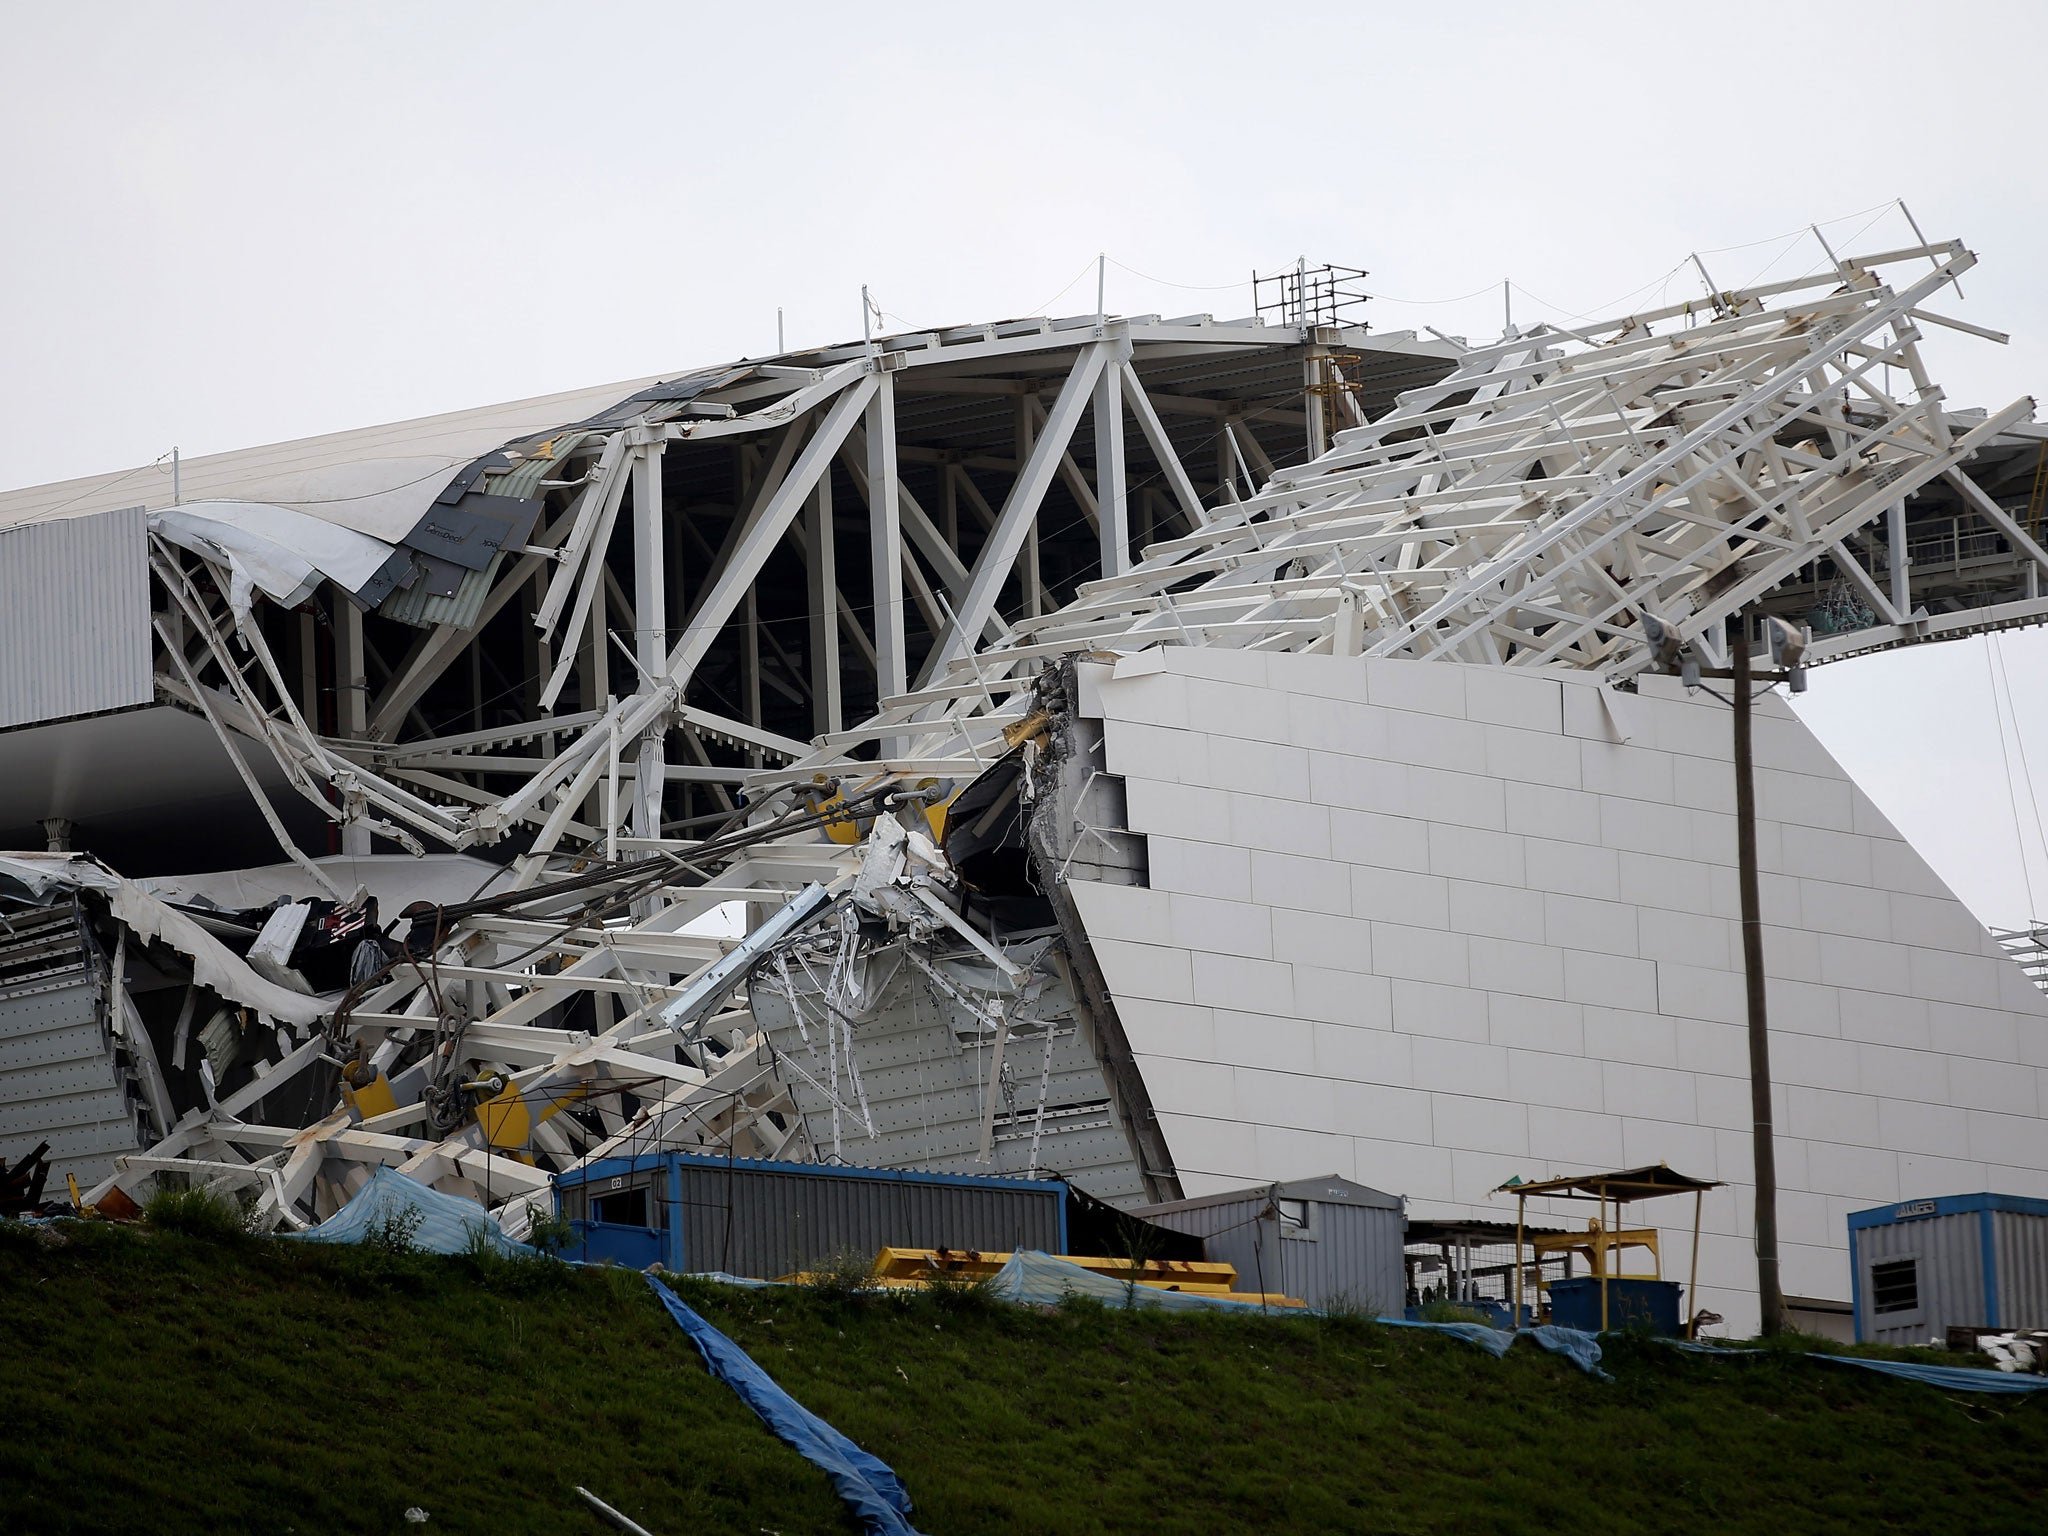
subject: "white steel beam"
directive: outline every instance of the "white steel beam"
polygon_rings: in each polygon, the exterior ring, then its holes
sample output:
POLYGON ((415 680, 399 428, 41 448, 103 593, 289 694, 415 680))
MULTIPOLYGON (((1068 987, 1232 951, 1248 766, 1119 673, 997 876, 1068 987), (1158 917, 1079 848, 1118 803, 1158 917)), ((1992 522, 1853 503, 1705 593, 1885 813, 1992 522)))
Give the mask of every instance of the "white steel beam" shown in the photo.
POLYGON ((935 652, 935 671, 968 653, 983 625, 994 615, 1001 590, 1035 523, 1036 514, 1102 370, 1126 356, 1129 343, 1102 342, 1089 345, 1074 364, 1017 479, 976 564, 969 588, 959 606, 956 625, 935 652))
POLYGON ((1123 383, 1123 394, 1154 458, 1158 463, 1174 499, 1191 530, 1199 528, 1207 521, 1207 514, 1132 364, 1126 360, 1120 366, 1123 383))
POLYGON ((1126 475, 1121 367, 1104 367, 1097 378, 1094 397, 1095 464, 1101 572, 1105 577, 1120 574, 1129 567, 1130 537, 1126 475))
POLYGON ((813 733, 821 734, 841 729, 843 722, 835 527, 831 476, 821 476, 808 504, 806 515, 806 568, 813 733))
MULTIPOLYGON (((666 621, 667 564, 664 547, 663 481, 662 471, 664 443, 650 443, 635 462, 634 497, 635 564, 634 617, 635 653, 644 689, 652 687, 668 648, 666 621)), ((666 718, 657 718, 644 729, 637 744, 631 829, 641 837, 660 837, 662 823, 666 718)))
POLYGON ((668 677, 678 685, 685 684, 715 642, 717 636, 811 492, 878 389, 878 376, 870 375, 844 389, 830 407, 784 479, 777 485, 744 535, 735 544, 732 555, 697 605, 686 633, 672 649, 667 664, 668 677))
POLYGON ((877 651, 877 695, 885 698, 906 690, 907 682, 901 519, 898 491, 893 375, 878 372, 866 408, 865 432, 867 455, 865 494, 869 511, 871 589, 873 597, 872 631, 877 651))

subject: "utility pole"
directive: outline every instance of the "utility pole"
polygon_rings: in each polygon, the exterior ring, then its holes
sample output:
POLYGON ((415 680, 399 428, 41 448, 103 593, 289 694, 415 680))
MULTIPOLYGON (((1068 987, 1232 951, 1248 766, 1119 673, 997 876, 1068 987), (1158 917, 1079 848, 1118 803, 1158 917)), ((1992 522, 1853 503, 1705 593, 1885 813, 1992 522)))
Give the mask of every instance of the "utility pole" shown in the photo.
POLYGON ((1642 624, 1655 671, 1678 672, 1688 689, 1702 687, 1704 678, 1727 679, 1732 685, 1733 742, 1739 887, 1751 1088, 1754 1191, 1754 1230, 1761 1332, 1766 1338, 1780 1335, 1787 1325, 1779 1258, 1774 1124, 1758 871, 1753 743, 1754 686, 1786 682, 1795 693, 1805 690, 1805 670, 1801 663, 1811 633, 1772 616, 1765 619, 1774 668, 1758 674, 1752 664, 1748 610, 1735 616, 1729 643, 1732 667, 1701 667, 1687 642, 1662 620, 1646 615, 1642 624))
POLYGON ((1740 900, 1750 1074, 1754 1179, 1754 1233, 1762 1334, 1772 1338, 1783 1332, 1785 1317, 1778 1244, 1774 1122, 1760 908, 1752 736, 1753 680, 1746 612, 1739 620, 1733 648, 1733 738, 1740 900))

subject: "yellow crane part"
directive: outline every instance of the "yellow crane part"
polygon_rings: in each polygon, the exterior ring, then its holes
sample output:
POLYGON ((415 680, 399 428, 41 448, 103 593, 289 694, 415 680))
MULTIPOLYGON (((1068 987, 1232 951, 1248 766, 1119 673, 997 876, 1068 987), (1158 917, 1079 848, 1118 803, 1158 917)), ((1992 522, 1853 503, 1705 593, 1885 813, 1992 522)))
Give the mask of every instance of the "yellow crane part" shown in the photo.
POLYGON ((382 1070, 375 1070, 359 1085, 351 1083, 345 1072, 341 1087, 345 1102, 365 1120, 393 1111, 399 1107, 387 1076, 382 1070))
MULTIPOLYGON (((1277 1293, 1236 1291, 1237 1270, 1228 1263, 1153 1259, 1135 1264, 1127 1259, 1087 1255, 1054 1255, 1062 1261, 1110 1278, 1133 1281, 1145 1287, 1282 1307, 1304 1307, 1305 1301, 1277 1293)), ((1012 1253, 941 1249, 932 1250, 885 1247, 879 1251, 870 1283, 887 1289, 921 1287, 938 1277, 972 1281, 992 1277, 1011 1259, 1012 1253)), ((786 1283, 806 1284, 813 1278, 806 1271, 778 1277, 786 1283)))
MULTIPOLYGON (((1129 1259, 1094 1256, 1057 1255, 1064 1262, 1121 1279, 1135 1277, 1142 1283, 1190 1288, 1199 1286, 1230 1290, 1238 1278, 1235 1267, 1227 1263, 1169 1260, 1147 1260, 1135 1266, 1129 1259)), ((991 1253, 972 1250, 883 1248, 877 1257, 878 1275, 911 1278, 930 1273, 976 1276, 995 1274, 1012 1256, 1009 1252, 991 1253)))

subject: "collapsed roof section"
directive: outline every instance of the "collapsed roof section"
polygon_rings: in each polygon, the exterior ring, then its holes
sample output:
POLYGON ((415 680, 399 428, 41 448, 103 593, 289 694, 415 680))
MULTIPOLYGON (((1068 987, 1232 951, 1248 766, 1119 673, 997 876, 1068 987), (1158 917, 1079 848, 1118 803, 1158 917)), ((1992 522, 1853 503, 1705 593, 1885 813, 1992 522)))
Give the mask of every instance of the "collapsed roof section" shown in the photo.
MULTIPOLYGON (((1276 470, 1256 495, 1214 509, 1197 529, 1153 542, 1135 567, 1084 583, 1066 608, 1017 620, 999 645, 978 644, 979 608, 965 608, 926 690, 895 700, 857 739, 911 741, 910 759, 963 751, 1048 655, 1186 645, 1585 669, 1620 680, 1647 665, 1646 616, 1721 663, 1745 609, 1779 609, 1819 630, 1815 661, 2048 618, 2039 585, 2048 554, 2037 541, 2048 439, 2030 428, 2031 398, 1990 413, 1950 414, 1919 356, 1922 325, 1947 325, 1993 337, 1928 308, 1975 260, 1951 242, 1842 260, 1825 272, 1571 330, 1543 325, 1467 353, 1445 378, 1403 393, 1388 412, 1335 433, 1332 447, 1302 467, 1276 470), (1915 567, 1916 514, 1971 557, 1915 567), (1983 457, 2007 496, 1994 496, 1964 467, 1983 457), (2019 506, 2015 462, 2031 477, 2030 501, 2019 506)), ((799 773, 827 760, 823 751, 793 765, 799 773)))
MULTIPOLYGON (((715 369, 483 428, 450 427, 432 472, 403 481, 393 443, 319 471, 347 515, 223 474, 209 493, 119 524, 156 600, 142 635, 155 711, 204 721, 296 871, 277 900, 236 909, 187 894, 169 907, 291 1000, 272 1009, 179 924, 138 927, 78 861, 22 901, 71 890, 96 941, 150 968, 126 1050, 155 1147, 117 1177, 204 1170, 289 1225, 325 1214, 383 1165, 520 1212, 557 1171, 650 1145, 712 1145, 749 1155, 1086 1172, 1097 1193, 1128 1202, 1181 1191, 1066 881, 1144 883, 1144 857, 1072 695, 1074 654, 1204 645, 1631 672, 1648 615, 1718 656, 1751 599, 1813 616, 1813 593, 1846 590, 1863 617, 1815 645, 1824 655, 2042 618, 2041 552, 2013 498, 2028 401, 1979 419, 1946 414, 1916 350, 1934 298, 1971 260, 1949 243, 1840 262, 1828 273, 1572 331, 1539 328, 1469 352, 1352 327, 1093 317, 960 328, 715 369), (356 865, 373 845, 486 852, 490 889, 379 915, 356 865), (1944 570, 1907 560, 1926 525, 1988 545, 1944 570), (762 925, 737 949, 683 930, 733 901, 762 925), (197 1029, 220 1048, 208 1082, 190 1050, 162 1069, 197 1029), (1963 468, 1975 456, 1999 469, 1996 495, 1963 468)), ((61 749, 65 688, 55 686, 24 721, 61 749)), ((51 835, 92 841, 91 784, 51 835)), ((120 505, 113 481, 26 515, 120 505)), ((73 573, 90 563, 60 548, 37 556, 73 573)))
MULTIPOLYGON (((1129 567, 1136 543, 1203 520, 1205 505, 1250 494, 1257 479, 1318 449, 1327 436, 1323 401, 1302 395, 1304 370, 1340 371, 1348 409, 1373 408, 1450 367, 1453 348, 1354 326, 1278 325, 1195 316, 1013 321, 882 339, 183 464, 177 492, 146 470, 0 497, 0 560, 35 566, 33 586, 63 593, 65 611, 40 616, 39 665, 0 679, 0 723, 27 726, 156 701, 200 718, 228 747, 216 793, 256 793, 278 840, 310 850, 498 846, 543 859, 596 838, 594 792, 619 741, 632 838, 656 838, 724 818, 750 772, 801 756, 922 674, 964 608, 993 639, 1005 614, 1056 609, 1088 576, 1129 567), (53 524, 95 523, 135 499, 152 503, 145 524, 120 516, 94 539, 31 558, 27 537, 53 524), (88 655, 119 655, 121 676, 94 689, 88 655), (153 581, 155 622, 129 589, 153 581), (120 621, 111 646, 93 629, 110 610, 120 621)), ((82 847, 116 809, 103 786, 72 781, 46 805, 0 803, 0 827, 61 815, 82 847)), ((132 868, 134 822, 112 851, 132 868)), ((17 777, 43 761, 17 742, 17 777)))

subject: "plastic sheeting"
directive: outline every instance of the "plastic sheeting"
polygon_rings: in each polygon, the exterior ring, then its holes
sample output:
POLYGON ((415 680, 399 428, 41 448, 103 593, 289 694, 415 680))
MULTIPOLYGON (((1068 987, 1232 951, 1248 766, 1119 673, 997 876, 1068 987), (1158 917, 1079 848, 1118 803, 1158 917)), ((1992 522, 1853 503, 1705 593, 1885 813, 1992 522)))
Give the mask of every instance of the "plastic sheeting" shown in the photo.
POLYGON ((1603 1380, 1612 1380, 1611 1376, 1600 1368, 1601 1349, 1594 1335, 1583 1331, 1552 1325, 1543 1325, 1521 1331, 1521 1336, 1526 1336, 1543 1347, 1570 1360, 1587 1373, 1603 1380))
POLYGON ((1226 1299, 1132 1284, 1070 1263, 1043 1252, 1020 1250, 987 1282, 988 1292, 996 1298, 1022 1304, 1057 1305, 1070 1296, 1092 1297, 1110 1305, 1174 1311, 1225 1311, 1235 1313, 1303 1315, 1303 1309, 1272 1307, 1256 1301, 1226 1299))
POLYGON ((1553 1353, 1561 1355, 1589 1375, 1603 1381, 1612 1381, 1612 1376, 1600 1367, 1602 1351, 1596 1337, 1591 1333, 1555 1325, 1545 1325, 1514 1331, 1501 1330, 1474 1323, 1432 1323, 1382 1317, 1379 1322, 1391 1326, 1435 1331, 1478 1346, 1498 1358, 1506 1354, 1517 1338, 1526 1338, 1553 1353))
POLYGON ((742 1350, 651 1275, 647 1282, 675 1321, 694 1342, 712 1374, 729 1386, 772 1432, 824 1472, 869 1536, 919 1536, 909 1522, 911 1500, 895 1471, 797 1402, 742 1350))
MULTIPOLYGON (((2048 1390, 2048 1377, 2029 1376, 1977 1368, 1930 1365, 1874 1358, 1815 1353, 1803 1358, 1865 1369, 1945 1389, 1995 1394, 2021 1394, 2048 1390)), ((1729 1348, 1676 1340, 1666 1341, 1685 1352, 1724 1358, 1753 1359, 1769 1357, 1769 1352, 1757 1349, 1729 1348)))
POLYGON ((466 1254, 479 1239, 505 1257, 539 1258, 537 1250, 506 1237, 480 1204, 433 1189, 395 1170, 380 1167, 360 1190, 333 1216, 305 1232, 282 1235, 297 1240, 331 1243, 359 1243, 395 1221, 403 1223, 407 1212, 418 1211, 419 1220, 410 1234, 411 1246, 418 1251, 439 1254, 466 1254))
MULTIPOLYGON (((988 1291, 997 1298, 1020 1303, 1056 1305, 1070 1296, 1090 1296, 1110 1305, 1176 1311, 1212 1311, 1279 1316, 1313 1315, 1311 1309, 1276 1307, 1258 1302, 1171 1291, 1130 1283, 1077 1266, 1041 1252, 1019 1251, 988 1282, 988 1291)), ((1436 1331, 1478 1346, 1496 1357, 1504 1356, 1518 1337, 1526 1337, 1602 1380, 1612 1379, 1600 1368, 1601 1348, 1591 1333, 1549 1325, 1514 1333, 1473 1323, 1429 1323, 1381 1317, 1383 1325, 1436 1331)))

